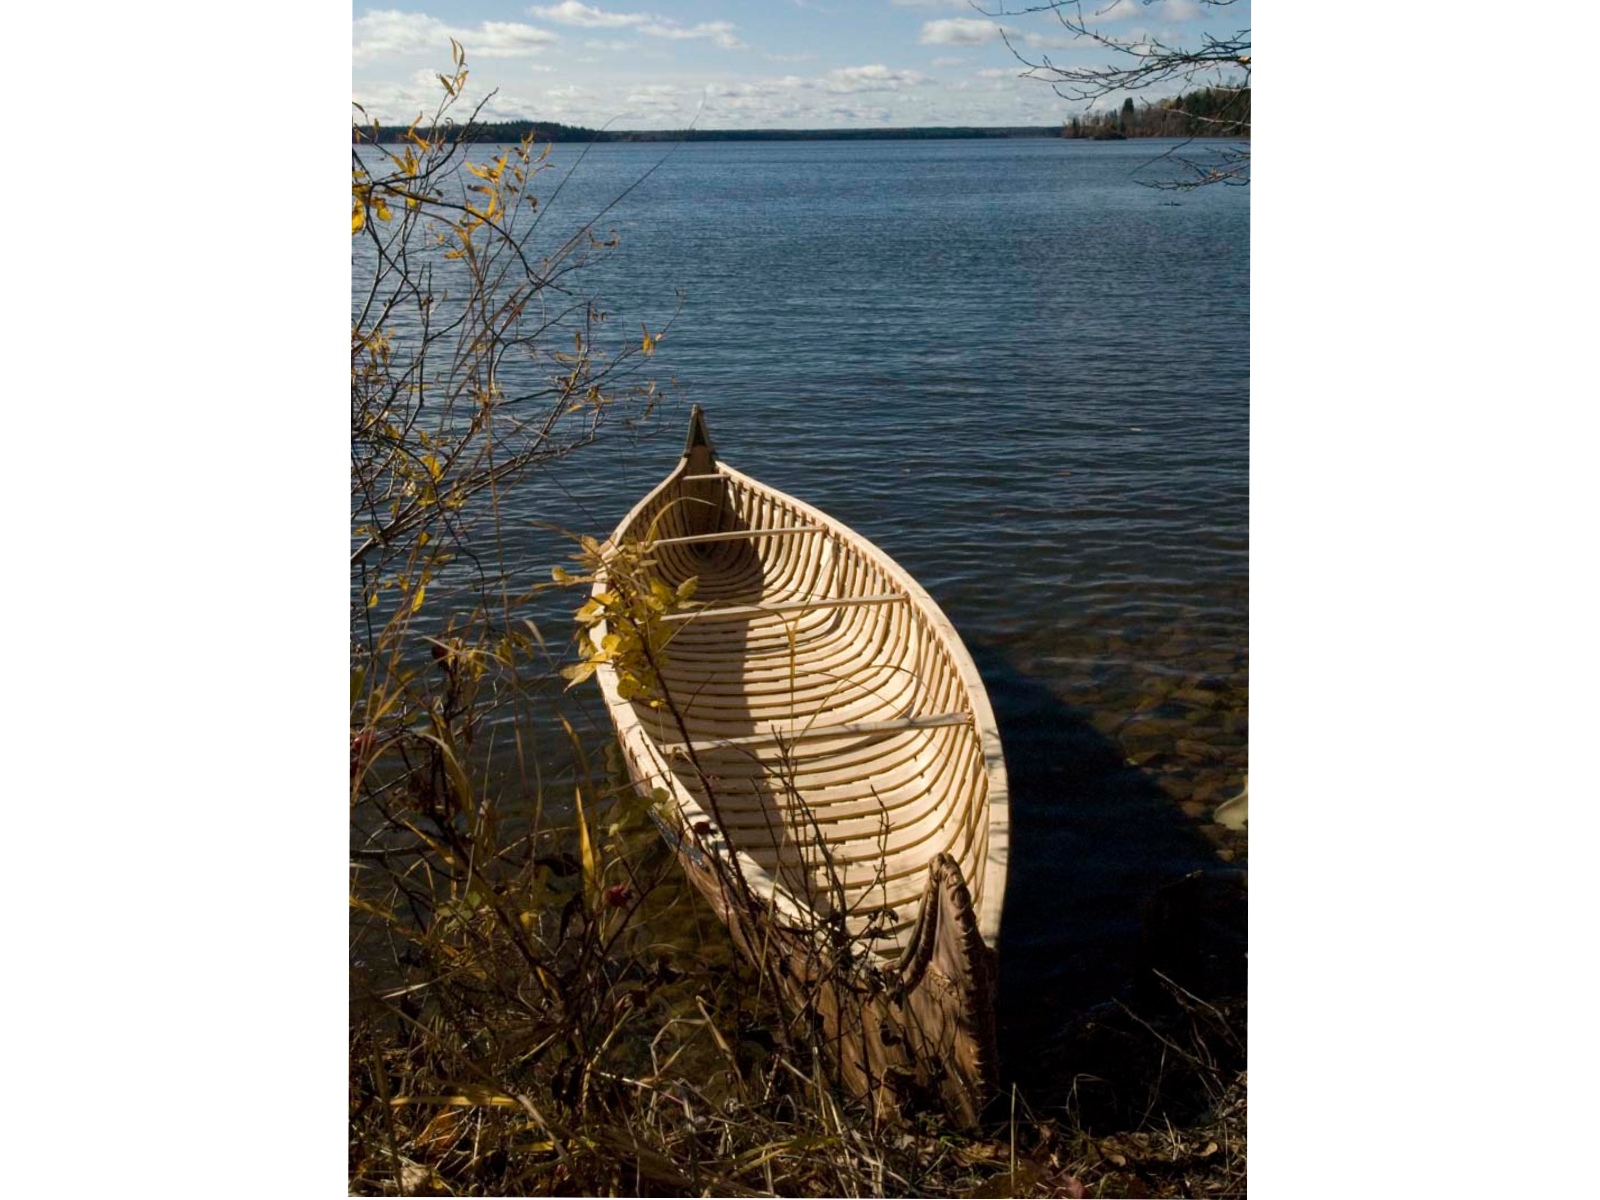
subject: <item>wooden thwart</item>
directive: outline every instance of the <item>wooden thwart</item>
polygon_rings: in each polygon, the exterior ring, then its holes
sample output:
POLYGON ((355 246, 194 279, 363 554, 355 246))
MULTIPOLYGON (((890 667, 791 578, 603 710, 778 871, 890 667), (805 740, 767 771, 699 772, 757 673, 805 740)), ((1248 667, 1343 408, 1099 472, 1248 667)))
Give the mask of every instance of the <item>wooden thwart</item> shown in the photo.
POLYGON ((886 593, 875 595, 829 598, 764 605, 743 605, 702 609, 667 615, 662 618, 663 623, 701 622, 711 620, 755 618, 762 615, 793 613, 815 610, 901 602, 908 601, 908 596, 903 593, 886 593))
POLYGON ((794 730, 772 730, 766 733, 728 738, 715 738, 690 742, 660 742, 660 749, 666 753, 691 748, 697 751, 726 747, 732 747, 842 736, 865 735, 967 725, 973 720, 971 712, 946 713, 824 726, 815 725, 794 730))
POLYGON ((647 543, 648 547, 727 541, 779 536, 825 531, 825 526, 814 524, 737 530, 656 539, 647 543))

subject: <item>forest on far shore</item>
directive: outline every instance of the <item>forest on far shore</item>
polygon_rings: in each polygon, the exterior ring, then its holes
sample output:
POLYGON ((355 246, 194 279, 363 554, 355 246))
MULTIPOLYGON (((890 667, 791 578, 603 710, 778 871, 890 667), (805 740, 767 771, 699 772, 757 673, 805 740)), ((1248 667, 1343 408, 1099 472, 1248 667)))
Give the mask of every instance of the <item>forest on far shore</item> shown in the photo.
POLYGON ((1220 86, 1200 89, 1154 104, 1136 105, 1132 97, 1126 98, 1120 108, 1071 117, 1065 122, 1061 133, 1062 137, 1110 140, 1140 137, 1205 137, 1250 138, 1250 87, 1220 86))
MULTIPOLYGON (((870 129, 694 129, 619 131, 599 130, 545 121, 472 122, 459 127, 457 139, 479 143, 517 143, 530 134, 536 143, 605 142, 857 140, 949 139, 1056 137, 1114 140, 1136 137, 1206 137, 1249 138, 1250 88, 1208 87, 1154 104, 1136 105, 1130 96, 1120 108, 1070 117, 1059 126, 874 128, 870 129)), ((397 142, 404 138, 405 126, 357 126, 353 130, 354 143, 397 142)))

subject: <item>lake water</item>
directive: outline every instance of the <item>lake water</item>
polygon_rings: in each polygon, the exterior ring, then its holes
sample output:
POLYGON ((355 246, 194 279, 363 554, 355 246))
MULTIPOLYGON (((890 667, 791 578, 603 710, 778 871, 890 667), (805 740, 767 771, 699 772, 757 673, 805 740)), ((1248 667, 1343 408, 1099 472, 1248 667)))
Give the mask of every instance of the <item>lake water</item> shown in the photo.
MULTIPOLYGON (((1003 1020, 1015 1038, 1059 1008, 1106 997, 1131 965, 1139 902, 1157 885, 1218 861, 1208 810, 1244 785, 1247 733, 1249 189, 1215 187, 1177 194, 1140 186, 1162 168, 1138 169, 1171 143, 1031 140, 834 142, 598 146, 556 146, 540 192, 545 227, 565 235, 655 165, 657 169, 596 227, 620 235, 620 247, 583 282, 624 330, 664 324, 682 290, 687 300, 649 369, 676 397, 651 430, 621 431, 526 483, 504 507, 514 581, 543 580, 566 553, 534 520, 603 535, 677 460, 689 401, 704 406, 712 436, 726 461, 829 512, 877 543, 922 582, 953 620, 983 673, 999 718, 1013 785, 1013 863, 1002 942, 1003 1020)), ((530 612, 550 639, 569 637, 572 601, 556 599, 530 612)), ((544 735, 535 746, 547 783, 571 767, 561 739, 544 735)), ((597 696, 584 689, 569 701, 599 743, 608 732, 597 696)))

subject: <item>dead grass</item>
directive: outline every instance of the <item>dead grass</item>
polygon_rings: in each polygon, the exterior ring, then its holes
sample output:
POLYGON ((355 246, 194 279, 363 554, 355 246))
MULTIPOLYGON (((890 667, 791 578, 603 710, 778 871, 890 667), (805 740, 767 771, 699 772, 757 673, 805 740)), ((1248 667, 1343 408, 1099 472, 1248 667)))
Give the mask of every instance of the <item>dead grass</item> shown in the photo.
POLYGON ((529 828, 499 844, 494 824, 450 801, 450 779, 422 741, 389 772, 363 778, 352 867, 352 958, 349 1079, 349 1187, 354 1194, 456 1195, 1067 1196, 1234 1196, 1245 1192, 1244 1004, 1204 1000, 1158 977, 1071 1023, 1051 1046, 1037 1048, 1071 1084, 1060 1096, 1007 1093, 992 1106, 981 1136, 960 1135, 935 1112, 874 1120, 833 1083, 813 1041, 795 1028, 683 877, 646 818, 621 792, 590 791, 581 828, 529 828))

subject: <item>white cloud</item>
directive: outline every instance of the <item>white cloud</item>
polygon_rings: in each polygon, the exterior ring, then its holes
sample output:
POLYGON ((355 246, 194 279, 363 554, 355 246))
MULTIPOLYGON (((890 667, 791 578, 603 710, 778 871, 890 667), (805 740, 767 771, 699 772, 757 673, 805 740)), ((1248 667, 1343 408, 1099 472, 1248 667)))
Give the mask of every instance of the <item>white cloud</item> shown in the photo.
POLYGON ((517 95, 502 92, 496 94, 485 103, 479 112, 480 119, 491 121, 504 121, 526 119, 527 114, 538 111, 535 102, 517 95))
MULTIPOLYGON (((984 45, 1001 40, 1003 35, 1034 48, 1067 48, 1084 43, 1069 32, 1054 35, 1030 30, 1003 26, 992 20, 962 17, 924 21, 918 41, 926 45, 984 45)), ((1202 13, 1195 0, 1161 0, 1147 7, 1131 0, 1084 0, 1080 11, 1086 27, 1092 30, 1102 23, 1118 21, 1137 15, 1161 15, 1173 20, 1188 20, 1202 13)), ((929 7, 933 5, 907 2, 903 7, 929 7)), ((1073 9, 1069 14, 1076 17, 1079 10, 1073 9)))
MULTIPOLYGON (((1090 45, 1084 39, 1071 36, 1059 36, 1043 35, 1035 33, 1024 33, 1020 35, 1020 40, 1030 47, 1037 48, 1065 48, 1090 45)), ((1019 36, 1014 30, 1007 30, 1014 40, 1019 36)))
POLYGON ((470 53, 480 58, 498 58, 521 57, 536 54, 559 40, 559 35, 547 30, 524 24, 505 22, 483 22, 477 32, 465 31, 455 37, 470 53))
MULTIPOLYGON (((375 118, 386 126, 407 125, 414 120, 428 118, 438 110, 446 96, 434 71, 421 68, 405 82, 375 82, 358 85, 354 98, 368 114, 366 119, 375 118)), ((489 98, 490 87, 474 84, 470 81, 457 109, 457 113, 473 111, 479 103, 486 101, 479 117, 490 121, 520 119, 543 110, 538 103, 504 90, 489 98)))
POLYGON ((923 44, 981 45, 1000 39, 1002 27, 992 21, 967 18, 950 18, 928 21, 923 24, 919 41, 923 44))
POLYGON ((630 28, 649 35, 676 40, 707 39, 723 49, 743 49, 745 44, 736 37, 734 23, 721 20, 704 22, 688 27, 680 25, 676 20, 646 13, 609 12, 577 0, 564 0, 560 4, 535 6, 528 10, 529 14, 566 24, 589 28, 630 28))
POLYGON ((986 68, 975 72, 979 78, 994 79, 1020 76, 1022 68, 1019 66, 1010 68, 986 68))
POLYGON ((879 107, 860 107, 836 105, 823 110, 829 115, 837 119, 853 122, 870 121, 885 124, 891 120, 892 114, 890 110, 879 107))
POLYGON ((817 77, 788 76, 709 85, 707 95, 728 100, 744 101, 781 98, 794 101, 803 93, 820 93, 828 95, 845 95, 873 92, 898 92, 927 85, 933 81, 921 72, 889 68, 883 64, 871 64, 863 66, 839 68, 817 77))
POLYGON ((1120 20, 1135 16, 1140 10, 1140 6, 1132 0, 1101 0, 1097 3, 1092 0, 1082 6, 1082 14, 1085 24, 1092 29, 1095 24, 1120 20))
POLYGON ((822 81, 822 86, 833 93, 849 93, 879 91, 895 91, 903 88, 921 86, 929 82, 928 77, 920 72, 894 70, 882 64, 873 64, 865 66, 841 68, 830 72, 822 81))
MULTIPOLYGON (((1087 29, 1093 30, 1102 25, 1140 17, 1153 20, 1188 21, 1205 15, 1201 5, 1194 0, 1147 0, 1082 0, 1078 3, 1064 5, 1067 16, 1075 22, 1080 20, 1087 29)), ((1070 44, 1070 37, 1065 41, 1050 44, 1070 44)))
MULTIPOLYGON (((795 76, 717 83, 707 87, 703 124, 709 128, 830 128, 883 124, 907 126, 938 125, 1059 125, 1061 101, 1047 88, 1020 88, 1006 81, 977 81, 970 77, 938 86, 906 86, 879 89, 887 80, 855 67, 816 76, 795 76), (868 95, 841 94, 836 88, 864 85, 868 95)), ((907 76, 914 73, 883 68, 892 75, 907 76)), ((662 122, 670 125, 671 118, 663 111, 662 122)))
POLYGON ((935 67, 955 67, 964 65, 965 59, 958 56, 938 56, 931 60, 931 65, 935 67))
POLYGON ((424 13, 408 13, 395 10, 374 10, 353 21, 353 57, 356 61, 426 54, 435 56, 446 65, 450 51, 449 40, 453 38, 464 46, 469 58, 510 58, 534 55, 559 40, 558 34, 530 25, 508 22, 483 22, 476 29, 455 27, 424 13))
POLYGON ((607 13, 596 7, 582 3, 577 0, 564 0, 560 4, 530 7, 527 14, 571 25, 590 28, 616 28, 641 25, 653 19, 646 14, 607 13))
POLYGON ((448 39, 443 22, 423 14, 413 14, 392 10, 370 11, 353 22, 354 59, 411 54, 444 48, 448 52, 448 39))
POLYGON ((673 85, 655 84, 637 87, 624 97, 623 102, 636 111, 641 111, 647 115, 665 115, 679 111, 682 107, 680 89, 673 85))
POLYGON ((584 43, 587 48, 597 50, 622 52, 634 49, 639 44, 632 41, 614 39, 612 40, 589 40, 584 43))
POLYGON ((639 26, 640 32, 663 38, 678 40, 707 38, 723 49, 737 49, 745 47, 745 43, 741 42, 734 33, 735 27, 731 22, 720 21, 704 22, 686 28, 669 21, 657 21, 651 24, 639 26))
POLYGON ((706 88, 706 95, 721 99, 739 101, 779 98, 798 90, 810 89, 816 86, 815 81, 795 76, 788 76, 777 79, 755 80, 731 83, 713 83, 706 88))
POLYGON ((1148 5, 1139 3, 1134 0, 1102 0, 1098 3, 1087 0, 1082 7, 1084 21, 1087 27, 1094 28, 1095 24, 1139 17, 1177 21, 1185 21, 1202 16, 1201 6, 1194 0, 1156 0, 1148 5))

